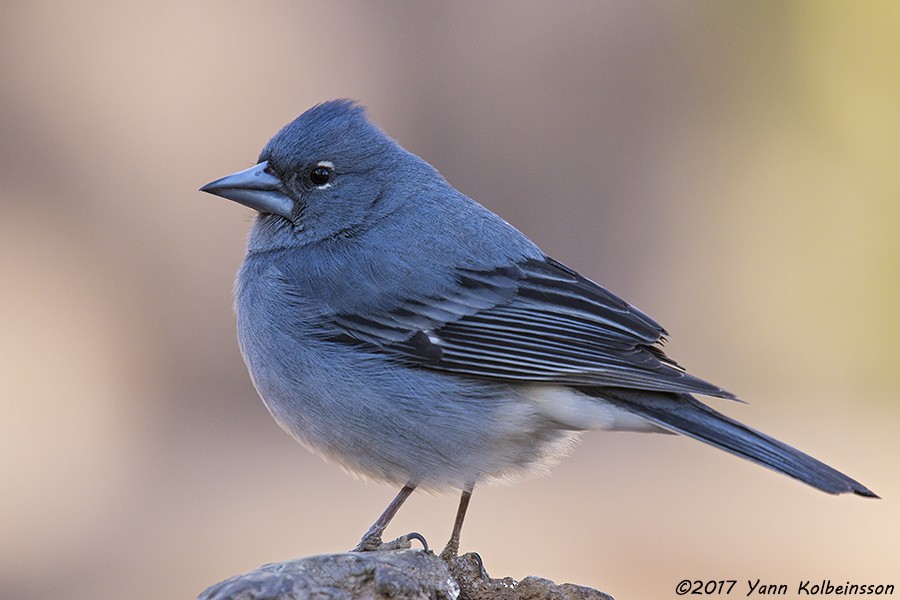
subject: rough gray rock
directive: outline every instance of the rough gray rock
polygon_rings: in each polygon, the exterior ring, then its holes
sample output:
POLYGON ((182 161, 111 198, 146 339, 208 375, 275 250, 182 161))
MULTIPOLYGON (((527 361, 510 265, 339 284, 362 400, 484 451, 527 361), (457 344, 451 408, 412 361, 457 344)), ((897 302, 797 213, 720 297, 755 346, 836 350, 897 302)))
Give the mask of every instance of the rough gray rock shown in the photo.
POLYGON ((233 577, 212 586, 199 595, 198 600, 339 600, 355 598, 368 599, 503 600, 523 599, 580 600, 612 600, 611 596, 590 588, 569 584, 559 584, 537 577, 527 577, 518 583, 511 578, 493 579, 487 576, 477 555, 467 554, 447 562, 432 553, 420 550, 402 549, 370 552, 321 555, 265 565, 254 571, 233 577))

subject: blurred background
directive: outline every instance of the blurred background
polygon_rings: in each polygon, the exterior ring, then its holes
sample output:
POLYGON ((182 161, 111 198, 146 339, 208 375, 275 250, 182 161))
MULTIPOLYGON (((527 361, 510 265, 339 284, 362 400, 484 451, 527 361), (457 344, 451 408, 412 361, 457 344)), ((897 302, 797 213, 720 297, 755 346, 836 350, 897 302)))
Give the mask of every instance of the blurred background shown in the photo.
MULTIPOLYGON (((865 483, 885 499, 832 497, 683 437, 593 433, 547 478, 476 491, 463 534, 462 551, 478 550, 492 576, 538 576, 597 587, 621 598, 670 598, 679 579, 755 579, 794 586, 801 578, 900 584, 900 474, 900 310, 900 3, 651 1, 547 2, 5 2, 0 10, 0 501, 0 598, 192 598, 211 583, 269 562, 350 549, 397 490, 356 480, 308 453, 277 428, 253 390, 236 346, 231 291, 253 214, 242 206, 196 191, 203 183, 251 165, 272 133, 313 104, 334 97, 359 98, 388 133, 441 170, 450 182, 530 235, 544 250, 650 313, 670 331, 669 353, 694 373, 734 391, 750 405, 711 400, 715 407, 809 452, 865 483)), ((439 549, 450 533, 457 498, 416 495, 403 508, 387 535, 419 530, 439 549)))

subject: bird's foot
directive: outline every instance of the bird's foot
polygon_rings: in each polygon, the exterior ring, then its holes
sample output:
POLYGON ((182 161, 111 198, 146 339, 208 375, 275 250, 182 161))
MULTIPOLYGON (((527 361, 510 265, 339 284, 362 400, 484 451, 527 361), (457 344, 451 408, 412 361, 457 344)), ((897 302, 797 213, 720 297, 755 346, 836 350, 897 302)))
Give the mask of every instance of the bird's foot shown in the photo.
POLYGON ((411 540, 417 540, 423 545, 423 549, 426 553, 430 553, 431 551, 426 540, 423 535, 422 535, 417 532, 411 532, 393 541, 406 540, 407 546, 405 547, 411 547, 411 540))
POLYGON ((382 541, 380 533, 373 534, 367 533, 360 541, 355 548, 350 551, 353 552, 360 552, 375 551, 380 549, 384 545, 382 541))
POLYGON ((367 534, 351 552, 386 551, 412 548, 411 545, 412 540, 417 540, 422 544, 425 552, 431 552, 424 536, 416 532, 411 532, 388 542, 382 542, 380 534, 371 535, 367 534))
POLYGON ((459 543, 457 539, 454 544, 454 540, 451 539, 440 553, 440 557, 444 560, 448 562, 457 558, 458 557, 459 543))
POLYGON ((461 556, 457 554, 450 554, 446 547, 440 556, 447 564, 454 576, 461 582, 465 581, 470 585, 479 585, 496 582, 489 575, 486 570, 482 559, 478 553, 474 552, 467 553, 461 556))

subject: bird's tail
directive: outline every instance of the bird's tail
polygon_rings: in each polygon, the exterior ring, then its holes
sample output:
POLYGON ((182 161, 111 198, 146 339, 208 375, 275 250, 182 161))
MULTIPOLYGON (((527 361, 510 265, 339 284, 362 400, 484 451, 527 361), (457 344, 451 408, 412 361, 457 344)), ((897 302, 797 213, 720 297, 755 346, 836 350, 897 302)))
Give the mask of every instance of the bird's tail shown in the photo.
MULTIPOLYGON (((706 406, 688 394, 650 392, 634 390, 606 388, 602 390, 602 397, 620 407, 638 415, 665 429, 689 436, 799 480, 825 492, 836 494, 852 492, 862 496, 878 498, 877 495, 855 480, 810 456, 775 439, 742 424, 706 406)), ((590 390, 597 395, 601 395, 600 390, 590 390)))

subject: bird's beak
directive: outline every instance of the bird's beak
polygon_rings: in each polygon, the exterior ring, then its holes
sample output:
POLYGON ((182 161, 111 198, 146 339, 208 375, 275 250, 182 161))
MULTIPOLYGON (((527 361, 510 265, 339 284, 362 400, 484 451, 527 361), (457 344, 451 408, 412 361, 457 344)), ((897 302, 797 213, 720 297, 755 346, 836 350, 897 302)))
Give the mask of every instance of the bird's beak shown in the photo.
POLYGON ((281 180, 266 171, 268 161, 264 161, 249 168, 221 178, 205 185, 200 190, 232 200, 263 213, 270 213, 290 219, 292 214, 293 202, 287 193, 281 180))

